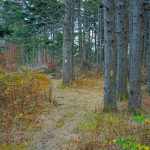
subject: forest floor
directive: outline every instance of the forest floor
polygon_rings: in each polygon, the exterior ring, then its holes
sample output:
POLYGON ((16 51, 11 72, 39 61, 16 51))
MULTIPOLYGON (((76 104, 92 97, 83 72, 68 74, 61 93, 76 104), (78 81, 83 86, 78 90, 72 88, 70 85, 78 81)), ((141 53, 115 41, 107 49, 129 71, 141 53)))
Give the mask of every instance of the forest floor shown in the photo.
MULTIPOLYGON (((44 123, 43 130, 34 135, 32 141, 28 147, 29 150, 34 150, 32 149, 39 150, 99 150, 103 149, 120 150, 122 147, 113 147, 112 139, 117 135, 121 136, 133 134, 137 131, 133 130, 137 128, 138 124, 131 122, 132 115, 126 113, 127 111, 127 102, 119 102, 118 105, 120 113, 115 115, 110 114, 110 116, 100 113, 98 118, 95 114, 98 110, 102 111, 103 101, 103 93, 104 95, 103 88, 104 80, 102 79, 97 81, 95 80, 88 84, 90 85, 84 85, 86 81, 85 79, 82 86, 78 86, 80 85, 82 80, 76 81, 77 85, 76 84, 71 87, 61 87, 61 80, 53 80, 53 91, 58 104, 57 106, 53 108, 51 112, 42 116, 41 117, 44 123), (116 130, 114 129, 118 130, 118 133, 114 133, 110 130, 116 130), (98 139, 102 140, 101 142, 96 140, 98 139), (102 136, 100 133, 102 129, 102 136)), ((143 100, 143 106, 147 115, 150 117, 149 109, 150 105, 149 101, 150 97, 146 96, 143 100)), ((149 133, 149 128, 144 131, 142 130, 138 132, 143 132, 141 137, 145 137, 143 141, 149 140, 149 134, 147 138, 145 135, 148 131, 149 133)), ((135 134, 135 138, 137 135, 135 134)))
MULTIPOLYGON (((52 82, 53 90, 53 94, 57 103, 53 106, 50 106, 47 110, 43 110, 43 113, 39 114, 38 119, 40 120, 41 126, 37 131, 35 124, 31 129, 27 130, 16 128, 15 130, 10 129, 6 134, 7 135, 5 139, 10 139, 14 138, 12 142, 7 142, 5 147, 0 148, 0 150, 40 150, 106 150, 114 150, 121 150, 122 148, 117 146, 117 148, 113 146, 113 141, 117 142, 116 141, 116 136, 122 137, 126 136, 128 141, 128 136, 133 135, 133 138, 137 139, 138 142, 145 141, 141 143, 145 145, 150 145, 149 141, 150 135, 146 133, 148 133, 150 128, 144 127, 144 129, 142 125, 132 121, 133 116, 127 112, 127 102, 118 102, 119 113, 113 114, 106 114, 102 112, 103 102, 103 91, 104 79, 103 77, 91 79, 87 79, 83 77, 76 80, 72 86, 68 87, 63 87, 61 84, 61 80, 54 79, 52 82), (17 143, 22 144, 17 146, 17 143), (147 141, 147 143, 144 142, 147 141)), ((150 97, 146 96, 143 100, 143 106, 146 117, 150 118, 150 97)), ((0 139, 0 141, 2 144, 4 140, 0 139)), ((0 137, 4 138, 4 135, 0 135, 0 137)))
POLYGON ((102 103, 103 93, 103 82, 102 80, 99 87, 84 88, 80 88, 74 87, 75 88, 66 87, 62 88, 58 86, 60 81, 56 80, 52 82, 54 82, 54 86, 53 91, 57 101, 58 105, 57 107, 53 108, 53 109, 50 114, 45 114, 47 115, 42 116, 42 118, 44 122, 44 127, 42 131, 37 135, 37 134, 33 137, 31 145, 30 144, 29 149, 50 150, 67 150, 68 148, 72 149, 73 148, 72 141, 77 141, 80 135, 76 131, 77 126, 85 119, 85 115, 89 112, 95 110, 102 103))

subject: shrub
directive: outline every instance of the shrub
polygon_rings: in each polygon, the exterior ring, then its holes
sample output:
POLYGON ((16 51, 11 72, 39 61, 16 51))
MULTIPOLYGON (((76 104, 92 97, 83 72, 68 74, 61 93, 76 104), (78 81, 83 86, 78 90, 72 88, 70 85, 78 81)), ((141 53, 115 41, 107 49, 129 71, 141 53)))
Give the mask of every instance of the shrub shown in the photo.
POLYGON ((98 88, 103 89, 103 80, 99 80, 101 79, 98 77, 92 77, 94 78, 90 77, 86 76, 87 75, 83 75, 80 77, 76 77, 74 81, 74 85, 73 83, 74 87, 84 88, 82 87, 87 88, 92 88, 97 89, 98 88))
POLYGON ((47 63, 48 69, 49 67, 50 72, 55 72, 57 67, 57 65, 55 61, 50 61, 47 63))
POLYGON ((47 75, 40 73, 30 70, 29 70, 25 72, 18 72, 12 73, 0 72, 0 116, 1 116, 0 120, 0 124, 2 124, 2 127, 6 128, 11 126, 13 124, 19 124, 21 121, 26 122, 32 122, 32 119, 36 118, 36 117, 42 110, 41 108, 43 107, 44 101, 51 101, 51 90, 47 90, 51 88, 51 81, 47 75))

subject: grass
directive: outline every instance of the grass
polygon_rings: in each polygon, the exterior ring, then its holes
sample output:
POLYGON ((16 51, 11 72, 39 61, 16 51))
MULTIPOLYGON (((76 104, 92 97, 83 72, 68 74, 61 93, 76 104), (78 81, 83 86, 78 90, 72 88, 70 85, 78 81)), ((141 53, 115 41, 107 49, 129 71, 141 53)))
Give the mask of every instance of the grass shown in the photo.
MULTIPOLYGON (((3 105, 0 105, 0 125, 1 123, 0 130, 1 134, 0 135, 0 145, 4 144, 15 143, 20 143, 23 136, 23 140, 25 137, 25 133, 26 131, 33 132, 40 131, 43 126, 43 122, 39 118, 39 116, 45 112, 49 112, 51 110, 51 106, 54 105, 55 100, 53 100, 53 93, 48 90, 51 85, 51 81, 47 75, 31 70, 29 70, 25 72, 15 72, 11 73, 3 72, 0 73, 0 103, 3 105), (15 141, 14 134, 12 137, 14 127, 16 129, 16 133, 22 132, 21 133, 21 137, 19 134, 18 137, 18 141, 15 141), (2 138, 6 138, 3 141, 2 138)), ((10 147, 16 146, 20 147, 20 145, 5 145, 6 149, 10 147)), ((16 147, 15 147, 14 149, 20 149, 16 147)))
POLYGON ((27 145, 23 143, 24 144, 11 144, 3 145, 1 148, 0 146, 0 150, 26 150, 27 149, 27 145))
POLYGON ((93 150, 97 149, 95 148, 106 149, 131 149, 135 150, 138 149, 149 150, 150 148, 150 134, 149 136, 150 130, 150 120, 147 118, 142 117, 144 116, 133 116, 130 114, 126 112, 113 113, 105 113, 101 112, 91 112, 85 115, 85 120, 76 128, 76 132, 83 133, 83 137, 81 137, 77 145, 78 145, 79 149, 87 150, 86 149, 87 147, 92 149, 93 150))
POLYGON ((74 117, 74 114, 72 113, 68 113, 64 115, 63 115, 57 122, 55 126, 55 128, 59 128, 63 126, 64 126, 64 125, 67 121, 68 120, 74 117))
MULTIPOLYGON (((77 135, 77 139, 72 139, 70 147, 71 149, 86 150, 91 149, 89 150, 103 149, 101 150, 109 149, 113 150, 121 149, 119 150, 125 149, 142 148, 146 150, 149 150, 149 126, 149 119, 145 113, 143 116, 133 116, 125 110, 124 112, 124 104, 126 108, 126 102, 119 102, 120 106, 119 106, 123 111, 119 111, 119 113, 103 113, 101 108, 100 110, 100 105, 102 108, 103 86, 103 80, 95 79, 81 77, 77 77, 73 85, 67 86, 62 86, 60 80, 54 80, 54 90, 55 94, 62 105, 62 106, 58 105, 57 112, 54 111, 56 116, 52 125, 55 124, 54 133, 58 128, 59 133, 63 131, 69 135, 73 133, 77 135), (79 124, 74 131, 74 125, 76 126, 77 122, 79 124), (68 127, 72 127, 71 131, 68 132, 68 127), (84 112, 86 114, 84 117, 84 112), (63 105, 66 107, 62 107, 63 105)), ((37 106, 32 105, 29 110, 29 106, 25 105, 26 110, 22 120, 22 113, 17 113, 14 119, 14 124, 19 124, 20 121, 25 125, 24 121, 29 125, 28 128, 30 133, 35 132, 33 129, 41 129, 41 122, 36 122, 36 118, 42 114, 45 117, 47 111, 48 111, 52 108, 48 107, 51 105, 47 100, 44 102, 42 97, 37 96, 39 99, 40 105, 36 105, 40 108, 36 110, 37 106)), ((23 144, 8 144, 11 143, 21 143, 10 137, 7 137, 13 141, 7 143, 7 145, 3 145, 3 149, 24 149, 23 144)), ((40 75, 39 80, 40 80, 39 84, 43 92, 48 85, 46 81, 47 77, 46 78, 40 75)), ((14 105, 20 104, 20 99, 14 100, 14 105)), ((24 98, 31 100, 32 95, 28 95, 24 98)), ((64 139, 63 137, 63 141, 68 142, 64 139)), ((47 132, 47 127, 45 128, 46 132, 47 132)), ((38 91, 37 95, 40 93, 38 91)), ((32 101, 28 101, 31 103, 32 101)), ((147 106, 147 102, 145 105, 147 106)), ((50 122, 53 120, 49 120, 50 122)))
POLYGON ((93 72, 88 72, 87 74, 75 77, 75 79, 73 83, 68 85, 62 85, 62 81, 57 82, 57 87, 61 89, 68 90, 74 88, 79 88, 83 89, 82 88, 91 90, 92 89, 103 89, 103 85, 104 77, 103 75, 99 75, 99 72, 95 71, 91 71, 93 72))

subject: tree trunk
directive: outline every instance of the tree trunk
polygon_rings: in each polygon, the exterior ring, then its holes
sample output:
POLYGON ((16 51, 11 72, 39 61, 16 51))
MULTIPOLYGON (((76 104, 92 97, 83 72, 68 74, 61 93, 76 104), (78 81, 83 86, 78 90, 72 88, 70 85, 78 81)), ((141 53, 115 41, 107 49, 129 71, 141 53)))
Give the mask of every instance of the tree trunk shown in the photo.
POLYGON ((71 61, 70 59, 70 64, 71 78, 71 84, 73 82, 75 77, 74 76, 74 2, 73 4, 74 0, 71 1, 73 1, 72 4, 73 2, 72 6, 71 11, 72 9, 72 14, 71 18, 72 22, 72 24, 71 28, 72 26, 71 31, 71 38, 72 46, 70 55, 72 55, 70 57, 71 61))
POLYGON ((78 38, 79 49, 80 57, 80 66, 79 64, 80 68, 80 73, 84 72, 83 71, 83 55, 82 42, 82 34, 81 21, 81 0, 78 0, 78 33, 79 31, 78 38))
POLYGON ((132 10, 133 10, 132 14, 133 20, 133 28, 132 35, 131 40, 132 38, 132 44, 131 42, 132 48, 130 53, 131 55, 130 71, 129 86, 129 101, 128 105, 130 113, 131 112, 138 113, 141 107, 141 98, 142 100, 141 91, 141 70, 142 58, 141 53, 142 55, 141 44, 141 30, 142 12, 142 0, 134 0, 133 2, 133 6, 132 10))
POLYGON ((98 53, 97 44, 97 29, 96 20, 94 20, 94 48, 95 52, 94 63, 95 67, 97 64, 97 57, 98 53))
POLYGON ((90 63, 90 59, 91 45, 91 33, 90 26, 89 24, 88 35, 88 39, 87 48, 86 52, 87 50, 86 55, 87 55, 86 58, 87 63, 90 63))
POLYGON ((102 14, 103 16, 102 10, 103 12, 102 7, 101 9, 99 5, 98 10, 98 37, 97 52, 97 67, 100 72, 102 72, 103 68, 103 61, 102 63, 103 59, 102 44, 102 35, 103 31, 102 30, 102 24, 103 26, 102 21, 102 14))
POLYGON ((133 26, 133 15, 132 17, 133 12, 132 7, 133 9, 133 0, 129 0, 128 2, 129 8, 128 14, 129 18, 129 24, 128 22, 129 28, 129 40, 128 55, 128 79, 130 76, 130 71, 131 57, 132 42, 132 38, 133 26))
POLYGON ((4 13, 4 2, 2 1, 0 1, 0 25, 3 25, 5 22, 3 17, 4 13))
POLYGON ((70 59, 72 48, 72 20, 72 0, 65 0, 65 11, 64 26, 63 43, 63 68, 62 77, 62 81, 64 85, 69 85, 71 82, 71 69, 74 69, 70 67, 70 65, 71 57, 70 59))
POLYGON ((148 53, 148 76, 147 87, 149 95, 150 95, 150 12, 148 12, 149 14, 148 13, 149 17, 148 15, 149 23, 149 27, 148 28, 149 32, 149 36, 148 34, 149 38, 148 40, 149 40, 148 53))
POLYGON ((148 61, 148 76, 147 87, 148 93, 150 96, 150 48, 149 48, 148 61))
POLYGON ((127 19, 126 6, 126 2, 123 0, 116 0, 116 40, 117 58, 117 92, 117 98, 120 100, 127 98, 128 94, 127 89, 127 69, 128 71, 127 64, 127 52, 128 46, 127 29, 127 19))
POLYGON ((105 50, 105 77, 104 94, 104 111, 115 111, 117 110, 116 95, 116 56, 115 39, 115 16, 114 5, 114 1, 106 0, 103 1, 105 6, 104 9, 104 32, 105 50))
POLYGON ((52 40, 53 44, 52 42, 51 53, 51 61, 54 62, 55 58, 54 50, 55 48, 55 36, 54 29, 51 36, 52 36, 52 40))
POLYGON ((84 9, 83 22, 83 35, 82 42, 83 56, 83 66, 86 61, 86 55, 87 51, 86 50, 86 26, 85 28, 86 24, 86 15, 85 10, 86 12, 86 8, 84 5, 84 9))

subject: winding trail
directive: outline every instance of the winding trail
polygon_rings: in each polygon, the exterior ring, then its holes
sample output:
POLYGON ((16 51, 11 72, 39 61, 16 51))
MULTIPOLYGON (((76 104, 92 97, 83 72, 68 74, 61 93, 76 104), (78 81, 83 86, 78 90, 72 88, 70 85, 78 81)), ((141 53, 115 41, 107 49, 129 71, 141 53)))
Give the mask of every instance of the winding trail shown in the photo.
POLYGON ((54 83, 54 89, 53 89, 55 97, 58 102, 59 106, 53 108, 50 114, 43 115, 42 117, 44 124, 44 128, 39 133, 34 135, 31 145, 29 146, 29 150, 67 150, 71 150, 73 146, 69 145, 70 141, 77 139, 80 135, 76 132, 76 128, 83 120, 85 116, 85 114, 92 110, 94 110, 101 102, 102 104, 103 93, 102 89, 103 83, 101 80, 100 87, 95 87, 87 89, 83 88, 60 88, 57 86, 58 80, 55 80, 54 83))

